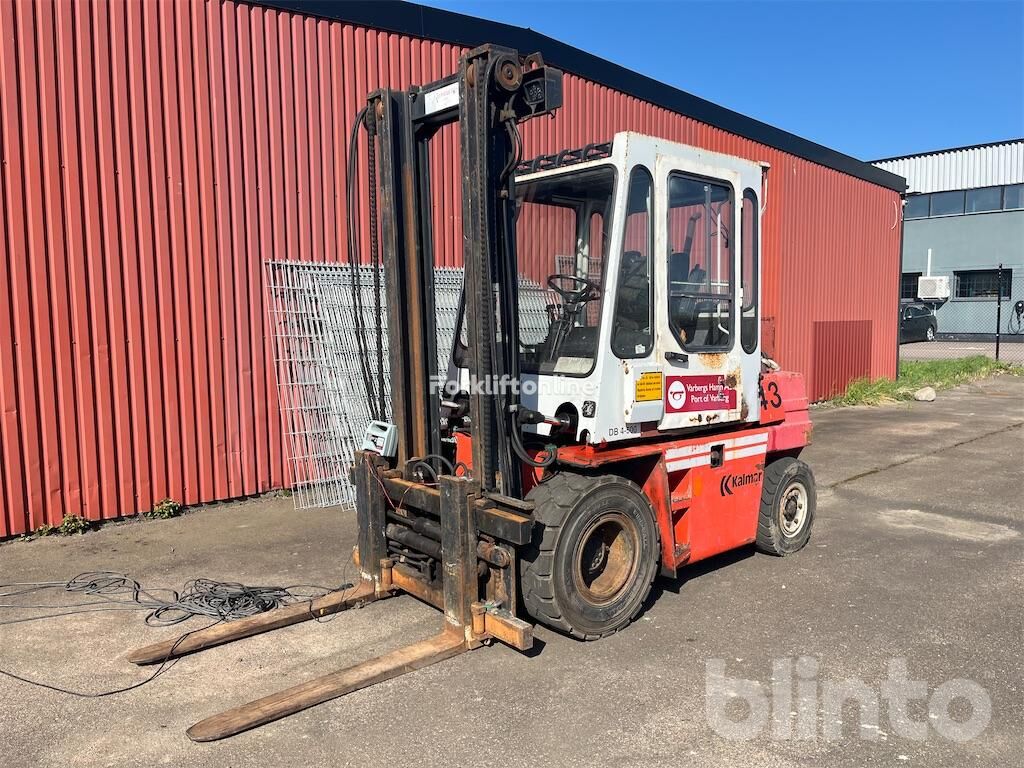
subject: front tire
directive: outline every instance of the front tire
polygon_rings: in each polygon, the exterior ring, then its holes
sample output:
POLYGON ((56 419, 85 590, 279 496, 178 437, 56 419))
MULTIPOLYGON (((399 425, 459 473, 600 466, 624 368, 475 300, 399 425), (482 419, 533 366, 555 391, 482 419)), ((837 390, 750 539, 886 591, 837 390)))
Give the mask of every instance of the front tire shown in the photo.
POLYGON ((640 612, 657 571, 660 537, 651 504, 640 488, 627 479, 613 475, 586 476, 563 471, 535 487, 526 497, 535 503, 535 523, 532 544, 524 550, 521 563, 522 599, 529 614, 549 627, 587 641, 608 635, 627 625, 640 612))
POLYGON ((781 457, 768 464, 765 469, 756 540, 756 546, 760 551, 778 556, 784 556, 795 553, 804 547, 810 539, 816 507, 816 486, 812 471, 806 463, 791 457, 781 457))
POLYGON ((926 330, 926 341, 930 342, 935 341, 936 336, 935 331, 932 326, 929 325, 926 330))

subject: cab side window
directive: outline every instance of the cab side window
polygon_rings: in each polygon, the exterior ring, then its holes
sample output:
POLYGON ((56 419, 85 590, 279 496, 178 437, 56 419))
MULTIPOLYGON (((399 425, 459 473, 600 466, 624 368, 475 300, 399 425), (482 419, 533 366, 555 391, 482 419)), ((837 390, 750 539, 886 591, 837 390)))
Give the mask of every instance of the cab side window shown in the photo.
POLYGON ((752 353, 756 350, 758 342, 758 291, 759 213, 757 198, 753 190, 748 188, 744 191, 741 212, 741 285, 742 296, 741 303, 741 346, 746 353, 752 353))
POLYGON ((653 236, 653 179, 645 167, 637 166, 631 171, 624 239, 617 283, 616 302, 611 335, 611 344, 614 355, 624 359, 647 357, 653 347, 653 307, 651 299, 653 236))
POLYGON ((667 257, 669 326, 683 348, 689 351, 726 350, 732 348, 733 330, 733 193, 728 185, 672 173, 669 177, 668 252, 667 257))

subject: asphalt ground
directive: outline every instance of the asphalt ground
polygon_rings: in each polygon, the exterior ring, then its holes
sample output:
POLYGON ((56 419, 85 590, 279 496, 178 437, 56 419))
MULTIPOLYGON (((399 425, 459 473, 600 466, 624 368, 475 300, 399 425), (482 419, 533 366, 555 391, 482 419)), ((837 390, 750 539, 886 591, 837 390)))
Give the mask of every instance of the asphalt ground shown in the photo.
MULTIPOLYGON (((913 342, 900 344, 900 358, 908 360, 924 360, 955 359, 980 355, 996 359, 995 342, 973 341, 950 341, 938 340, 931 342, 913 342)), ((1004 341, 1000 344, 999 361, 1024 365, 1024 344, 1018 340, 1004 341)))
MULTIPOLYGON (((152 682, 120 695, 85 700, 0 677, 0 766, 27 766, 517 766, 1002 766, 1019 765, 1024 744, 1024 379, 1004 376, 941 394, 935 403, 815 410, 815 442, 804 454, 818 476, 819 502, 814 535, 805 551, 783 560, 743 550, 689 568, 677 580, 659 579, 647 609, 631 627, 599 642, 581 643, 538 627, 536 653, 524 655, 502 646, 483 648, 221 742, 195 745, 183 733, 190 724, 222 710, 430 635, 440 627, 439 613, 409 597, 400 597, 318 623, 310 622, 186 657, 152 682), (829 696, 845 681, 857 681, 869 716, 850 705, 836 711, 829 696), (892 710, 892 692, 914 695, 902 717, 892 710), (895 684, 902 670, 912 682, 895 684)), ((150 587, 176 587, 197 576, 256 584, 339 583, 353 576, 346 564, 356 535, 350 511, 295 511, 289 498, 205 507, 169 521, 133 521, 72 538, 51 538, 0 545, 0 582, 63 580, 88 569, 125 571, 150 587)), ((69 688, 96 691, 137 683, 152 672, 126 663, 128 650, 181 632, 146 627, 139 613, 90 614, 0 626, 0 668, 69 688)), ((0 622, 40 614, 39 610, 0 609, 0 622)))

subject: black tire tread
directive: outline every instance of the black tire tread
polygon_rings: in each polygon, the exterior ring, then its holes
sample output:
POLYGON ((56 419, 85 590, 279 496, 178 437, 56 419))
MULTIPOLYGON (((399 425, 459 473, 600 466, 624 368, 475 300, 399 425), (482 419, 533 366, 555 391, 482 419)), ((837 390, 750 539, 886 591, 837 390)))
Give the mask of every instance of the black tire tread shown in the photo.
POLYGON ((786 478, 788 470, 795 465, 802 465, 809 475, 811 482, 808 489, 809 493, 814 493, 813 474, 808 466, 799 460, 790 456, 783 456, 768 463, 765 467, 755 546, 759 551, 776 556, 782 556, 786 554, 780 547, 775 537, 772 526, 775 500, 782 484, 786 478))
MULTIPOLYGON (((522 551, 521 560, 522 568, 520 578, 522 599, 530 615, 542 623, 578 639, 595 640, 612 634, 630 624, 643 607, 642 602, 625 623, 615 629, 601 633, 585 633, 574 628, 562 615, 554 595, 553 580, 554 552, 561 526, 580 499, 603 485, 629 483, 641 496, 645 496, 639 486, 625 478, 611 475, 592 476, 568 472, 561 472, 534 487, 526 497, 535 503, 535 521, 543 527, 542 534, 522 551)), ((656 551, 660 552, 660 541, 656 541, 656 551)), ((651 584, 658 569, 654 569, 651 584)))

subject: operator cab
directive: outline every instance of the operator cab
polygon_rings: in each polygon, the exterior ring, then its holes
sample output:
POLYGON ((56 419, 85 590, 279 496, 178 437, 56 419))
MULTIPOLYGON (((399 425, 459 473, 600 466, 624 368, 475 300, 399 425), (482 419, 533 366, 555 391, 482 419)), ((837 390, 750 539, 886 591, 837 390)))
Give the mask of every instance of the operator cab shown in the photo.
POLYGON ((571 442, 599 443, 726 423, 758 422, 761 357, 758 321, 760 253, 759 232, 763 165, 627 131, 616 135, 613 142, 523 163, 516 178, 521 387, 520 403, 556 421, 525 428, 571 442))

